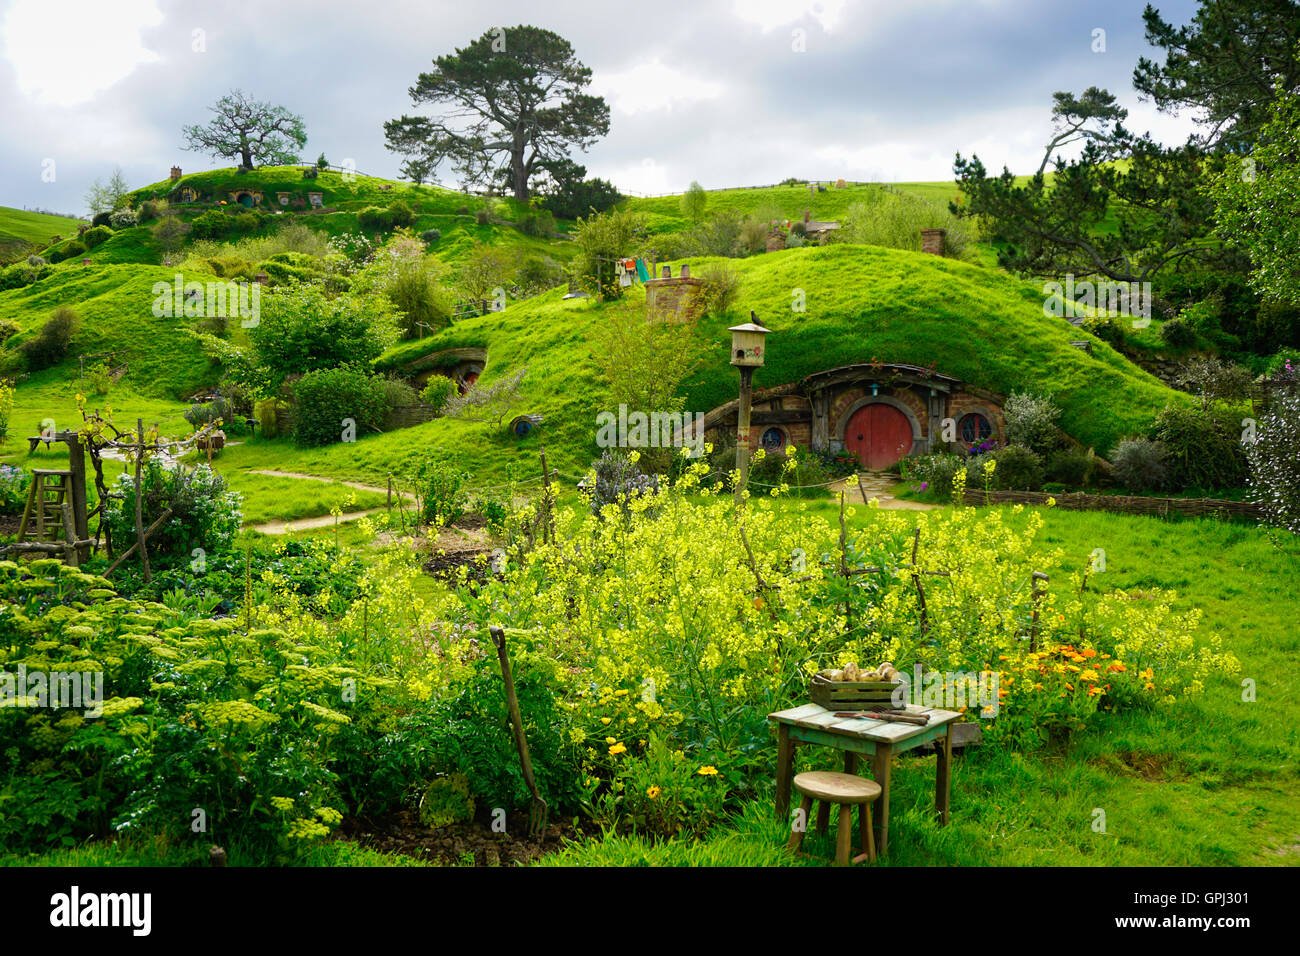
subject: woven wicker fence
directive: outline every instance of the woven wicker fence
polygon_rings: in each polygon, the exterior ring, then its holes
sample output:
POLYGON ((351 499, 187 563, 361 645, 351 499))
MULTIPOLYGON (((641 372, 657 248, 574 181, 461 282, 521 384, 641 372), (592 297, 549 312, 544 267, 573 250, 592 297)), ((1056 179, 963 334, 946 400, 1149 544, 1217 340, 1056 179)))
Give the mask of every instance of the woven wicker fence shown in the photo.
POLYGON ((974 505, 995 504, 1018 504, 1045 505, 1049 498, 1054 500, 1055 507, 1067 510, 1107 511, 1117 513, 1168 516, 1235 518, 1258 520, 1264 512, 1258 503, 1204 498, 1192 499, 1088 494, 1084 493, 1056 493, 1009 491, 987 491, 967 488, 964 493, 963 503, 974 505))

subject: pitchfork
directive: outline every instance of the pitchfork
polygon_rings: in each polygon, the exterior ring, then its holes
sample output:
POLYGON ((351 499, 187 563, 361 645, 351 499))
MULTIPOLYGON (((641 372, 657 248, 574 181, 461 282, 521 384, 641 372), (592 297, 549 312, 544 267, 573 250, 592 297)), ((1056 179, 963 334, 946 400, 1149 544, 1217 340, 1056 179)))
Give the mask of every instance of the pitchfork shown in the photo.
POLYGON ((500 626, 492 625, 488 630, 497 648, 501 666, 510 718, 516 743, 520 756, 524 779, 532 795, 529 820, 529 836, 537 836, 545 829, 549 815, 548 804, 541 795, 533 775, 528 747, 506 647, 506 633, 500 626))

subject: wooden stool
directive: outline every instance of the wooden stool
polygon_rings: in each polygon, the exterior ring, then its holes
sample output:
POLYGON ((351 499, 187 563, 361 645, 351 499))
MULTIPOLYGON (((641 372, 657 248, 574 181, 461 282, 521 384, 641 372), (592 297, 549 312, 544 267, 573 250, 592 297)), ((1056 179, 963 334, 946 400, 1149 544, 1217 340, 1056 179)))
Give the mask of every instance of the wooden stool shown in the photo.
POLYGON ((851 862, 875 861, 876 855, 871 816, 871 805, 881 794, 881 786, 874 781, 850 774, 835 772, 805 772, 794 777, 793 786, 801 794, 800 815, 803 827, 792 832, 786 848, 798 854, 809 820, 814 799, 822 801, 818 819, 819 832, 825 834, 829 817, 829 804, 839 805, 836 853, 836 866, 849 865, 852 839, 852 810, 854 805, 859 806, 859 822, 862 853, 851 862))

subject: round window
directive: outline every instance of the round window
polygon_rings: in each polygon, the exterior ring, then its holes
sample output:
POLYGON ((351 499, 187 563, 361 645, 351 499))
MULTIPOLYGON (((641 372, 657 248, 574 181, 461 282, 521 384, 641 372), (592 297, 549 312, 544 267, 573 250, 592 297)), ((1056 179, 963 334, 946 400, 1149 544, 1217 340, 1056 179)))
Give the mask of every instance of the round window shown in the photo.
POLYGON ((971 413, 962 417, 959 422, 959 430, 962 441, 968 444, 974 444, 988 439, 992 434, 992 426, 985 416, 977 413, 971 413))
POLYGON ((770 451, 775 451, 783 449, 787 443, 784 432, 780 428, 772 427, 765 430, 761 437, 761 444, 764 449, 770 451))

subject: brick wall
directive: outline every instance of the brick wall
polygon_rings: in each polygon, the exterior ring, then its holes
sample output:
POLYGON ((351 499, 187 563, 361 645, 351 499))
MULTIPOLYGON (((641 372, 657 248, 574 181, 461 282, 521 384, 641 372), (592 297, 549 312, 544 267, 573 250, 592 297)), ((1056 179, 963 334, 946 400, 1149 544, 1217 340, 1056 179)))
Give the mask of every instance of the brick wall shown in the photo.
POLYGON ((993 429, 992 438, 1000 442, 1005 441, 1006 431, 1005 420, 1000 405, 990 398, 976 395, 963 391, 955 391, 948 399, 948 416, 959 423, 964 415, 972 413, 982 414, 988 419, 993 429))

